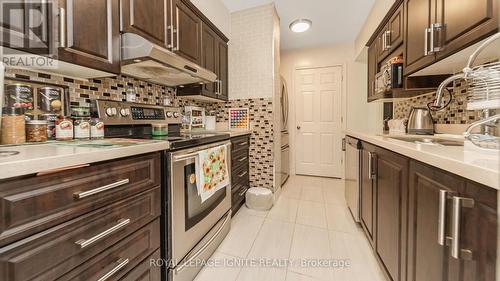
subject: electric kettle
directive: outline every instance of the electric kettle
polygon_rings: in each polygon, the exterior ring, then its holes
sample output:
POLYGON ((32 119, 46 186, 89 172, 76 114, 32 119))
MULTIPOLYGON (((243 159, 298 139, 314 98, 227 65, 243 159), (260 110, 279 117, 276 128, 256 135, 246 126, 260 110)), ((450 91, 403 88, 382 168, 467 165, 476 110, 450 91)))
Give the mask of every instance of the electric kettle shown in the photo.
POLYGON ((425 135, 434 135, 434 121, 431 114, 430 110, 426 107, 412 107, 411 111, 408 118, 407 132, 408 134, 425 135))

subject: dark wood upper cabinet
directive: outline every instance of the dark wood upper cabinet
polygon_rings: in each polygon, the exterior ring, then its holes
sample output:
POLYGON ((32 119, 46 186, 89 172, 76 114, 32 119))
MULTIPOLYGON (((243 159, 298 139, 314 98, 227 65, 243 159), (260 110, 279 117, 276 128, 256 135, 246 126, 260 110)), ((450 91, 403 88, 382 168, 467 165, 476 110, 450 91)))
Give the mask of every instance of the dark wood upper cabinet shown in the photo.
POLYGON ((441 51, 437 53, 438 58, 445 57, 484 38, 485 36, 498 30, 498 1, 494 0, 436 0, 438 8, 437 15, 437 23, 443 24, 443 29, 441 34, 437 30, 437 35, 440 42, 441 51))
POLYGON ((377 50, 378 62, 382 61, 395 51, 403 42, 404 26, 404 9, 403 5, 400 5, 397 10, 395 10, 391 17, 388 20, 386 24, 379 34, 377 38, 377 50))
POLYGON ((378 71, 378 62, 377 64, 378 58, 378 52, 377 46, 378 41, 374 41, 370 47, 369 45, 368 52, 368 101, 370 101, 375 94, 375 78, 378 71))
POLYGON ((372 246, 375 247, 376 235, 376 184, 375 180, 376 162, 375 146, 363 142, 362 145, 363 150, 362 153, 361 180, 360 205, 360 218, 361 224, 372 246))
POLYGON ((436 9, 434 9, 433 0, 407 0, 405 3, 406 24, 405 37, 405 45, 406 47, 404 57, 404 74, 411 73, 420 68, 431 63, 435 60, 435 54, 427 54, 429 34, 426 31, 435 20, 434 12, 430 13, 436 9))
POLYGON ((174 40, 173 49, 175 53, 199 65, 202 65, 201 56, 202 50, 201 41, 202 21, 200 17, 189 7, 181 0, 172 0, 174 9, 174 40))
POLYGON ((217 70, 216 74, 217 74, 219 82, 219 91, 220 99, 228 101, 228 46, 227 41, 221 38, 218 38, 217 47, 217 70))
POLYGON ((119 19, 120 15, 119 10, 119 0, 61 0, 59 3, 61 8, 65 15, 61 21, 64 32, 60 36, 60 46, 58 54, 60 60, 104 71, 115 73, 120 73, 120 46, 119 19))
MULTIPOLYGON (((216 73, 217 69, 217 57, 218 37, 216 33, 207 25, 203 23, 202 34, 202 62, 201 66, 215 73, 216 73)), ((208 83, 203 85, 203 90, 213 93, 215 92, 217 86, 216 83, 208 83)))
POLYGON ((122 14, 122 32, 130 32, 135 33, 161 46, 166 47, 169 43, 167 31, 170 20, 169 14, 170 10, 170 1, 164 0, 122 0, 122 14))
POLYGON ((375 174, 376 184, 375 200, 376 204, 376 251, 393 281, 403 280, 405 267, 400 262, 405 256, 406 247, 402 246, 406 238, 406 229, 402 226, 406 225, 406 199, 408 188, 408 173, 409 159, 390 151, 377 147, 376 150, 376 170, 375 174))

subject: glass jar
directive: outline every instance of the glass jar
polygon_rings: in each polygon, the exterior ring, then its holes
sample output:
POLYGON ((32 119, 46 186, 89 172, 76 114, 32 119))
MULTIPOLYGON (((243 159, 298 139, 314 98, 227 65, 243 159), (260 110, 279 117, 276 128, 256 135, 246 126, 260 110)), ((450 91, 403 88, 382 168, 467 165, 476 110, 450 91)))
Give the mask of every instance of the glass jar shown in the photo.
POLYGON ((98 118, 92 118, 90 122, 91 128, 91 139, 103 139, 105 135, 104 132, 104 123, 98 118))
POLYGON ((25 133, 25 122, 24 109, 17 107, 7 107, 2 110, 1 135, 1 144, 22 144, 26 142, 25 133))
POLYGON ((48 140, 54 140, 56 137, 56 125, 55 125, 57 118, 58 120, 58 115, 56 114, 43 114, 38 117, 42 120, 46 120, 47 122, 47 136, 48 140))
POLYGON ((71 140, 73 139, 73 122, 72 118, 63 116, 59 116, 57 120, 56 121, 56 140, 60 141, 71 140))
POLYGON ((151 124, 152 128, 152 136, 164 136, 168 135, 168 124, 151 124))
POLYGON ((71 109, 71 116, 74 117, 90 117, 90 107, 80 106, 72 106, 71 109))
POLYGON ((43 120, 34 120, 26 122, 26 141, 29 142, 43 142, 47 141, 47 125, 48 125, 47 121, 43 120))
POLYGON ((74 138, 77 139, 82 140, 86 140, 90 139, 90 129, 91 131, 90 124, 90 119, 88 118, 75 118, 74 121, 74 138))

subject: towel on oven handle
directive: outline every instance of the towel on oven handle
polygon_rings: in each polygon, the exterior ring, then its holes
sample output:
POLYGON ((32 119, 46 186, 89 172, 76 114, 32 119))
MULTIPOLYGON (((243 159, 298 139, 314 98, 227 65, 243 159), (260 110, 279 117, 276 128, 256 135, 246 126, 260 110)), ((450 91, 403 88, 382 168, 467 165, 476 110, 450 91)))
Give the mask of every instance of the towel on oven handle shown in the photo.
POLYGON ((208 199, 219 190, 225 187, 230 183, 228 167, 227 148, 224 144, 217 147, 212 148, 199 152, 196 163, 196 178, 198 193, 200 195, 202 203, 208 199))

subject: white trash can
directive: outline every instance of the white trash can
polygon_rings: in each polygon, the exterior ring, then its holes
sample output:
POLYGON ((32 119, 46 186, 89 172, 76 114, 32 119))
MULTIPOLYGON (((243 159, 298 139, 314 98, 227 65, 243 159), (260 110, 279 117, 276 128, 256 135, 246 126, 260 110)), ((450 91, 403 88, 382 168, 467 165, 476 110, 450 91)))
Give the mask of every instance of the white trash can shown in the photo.
POLYGON ((269 210, 273 205, 273 194, 271 190, 266 188, 258 187, 251 187, 246 193, 246 206, 250 209, 262 211, 269 210))

